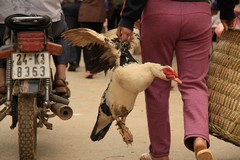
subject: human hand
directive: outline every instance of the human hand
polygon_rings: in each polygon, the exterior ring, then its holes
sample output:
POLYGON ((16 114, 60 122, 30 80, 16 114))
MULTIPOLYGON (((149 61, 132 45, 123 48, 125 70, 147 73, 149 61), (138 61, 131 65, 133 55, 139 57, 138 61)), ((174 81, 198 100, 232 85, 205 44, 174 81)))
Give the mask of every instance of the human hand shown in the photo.
POLYGON ((234 11, 234 12, 237 17, 240 16, 240 4, 239 4, 235 6, 234 11))
POLYGON ((103 24, 103 27, 106 28, 108 27, 108 19, 106 18, 103 24))
POLYGON ((225 31, 226 31, 230 28, 232 28, 236 27, 236 18, 231 20, 226 20, 222 19, 221 21, 223 25, 225 31))
POLYGON ((125 27, 119 26, 118 26, 116 35, 117 35, 119 39, 121 42, 121 43, 125 42, 129 42, 130 43, 133 39, 132 34, 133 36, 132 30, 125 27))
POLYGON ((141 24, 140 20, 141 19, 137 20, 134 24, 134 28, 140 29, 140 22, 141 24))

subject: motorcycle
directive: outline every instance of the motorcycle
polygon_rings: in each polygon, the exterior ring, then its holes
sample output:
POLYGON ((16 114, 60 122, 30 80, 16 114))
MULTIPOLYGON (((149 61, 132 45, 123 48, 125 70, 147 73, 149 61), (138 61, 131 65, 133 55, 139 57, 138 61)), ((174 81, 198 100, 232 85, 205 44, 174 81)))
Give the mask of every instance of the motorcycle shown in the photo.
POLYGON ((62 46, 53 42, 50 35, 51 31, 49 29, 52 23, 51 18, 47 16, 15 14, 5 18, 5 24, 9 30, 7 35, 8 35, 4 44, 0 49, 0 59, 6 59, 6 96, 0 99, 0 107, 5 105, 2 109, 0 108, 0 122, 7 116, 12 116, 12 123, 10 127, 13 130, 18 124, 18 134, 19 156, 19 160, 33 160, 37 159, 36 151, 37 139, 37 128, 41 128, 44 126, 48 129, 52 130, 52 124, 48 122, 49 118, 55 117, 56 115, 63 120, 69 120, 73 114, 72 108, 68 106, 69 102, 67 98, 55 94, 52 85, 53 80, 51 64, 51 55, 60 55, 62 51, 62 46))

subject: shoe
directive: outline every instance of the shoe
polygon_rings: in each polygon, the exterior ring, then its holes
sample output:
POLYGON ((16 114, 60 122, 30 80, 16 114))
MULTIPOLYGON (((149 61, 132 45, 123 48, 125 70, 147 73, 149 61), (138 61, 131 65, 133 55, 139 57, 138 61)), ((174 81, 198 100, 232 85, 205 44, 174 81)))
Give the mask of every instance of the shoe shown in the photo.
POLYGON ((169 157, 167 156, 159 158, 157 158, 151 157, 150 153, 144 153, 140 156, 139 160, 169 160, 169 157))
POLYGON ((144 153, 140 156, 139 160, 152 160, 150 153, 144 153))
POLYGON ((93 74, 89 71, 86 71, 84 77, 88 79, 89 79, 93 78, 93 74))
POLYGON ((68 82, 64 80, 60 79, 58 79, 54 81, 53 84, 53 91, 55 94, 65 98, 69 98, 71 93, 69 88, 68 87, 68 82))
POLYGON ((70 63, 70 65, 68 69, 68 71, 76 71, 77 66, 78 65, 74 63, 70 63))
POLYGON ((197 160, 213 160, 213 156, 210 150, 208 149, 205 149, 198 151, 196 156, 197 160))

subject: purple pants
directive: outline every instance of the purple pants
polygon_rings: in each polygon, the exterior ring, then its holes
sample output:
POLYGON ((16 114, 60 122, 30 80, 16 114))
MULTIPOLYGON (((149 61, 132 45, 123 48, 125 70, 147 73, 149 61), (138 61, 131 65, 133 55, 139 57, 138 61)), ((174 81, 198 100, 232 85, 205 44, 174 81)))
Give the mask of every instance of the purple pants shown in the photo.
MULTIPOLYGON (((205 2, 182 2, 167 0, 148 0, 143 13, 141 23, 141 42, 143 62, 153 62, 163 64, 171 65, 172 63, 174 52, 176 55, 179 78, 183 81, 183 84, 177 86, 182 94, 184 118, 184 143, 188 149, 193 150, 193 137, 202 137, 209 143, 208 114, 208 89, 204 79, 208 71, 209 61, 209 57, 211 42, 211 19, 210 4, 205 2)), ((150 140, 150 151, 153 156, 160 157, 166 156, 169 154, 171 139, 169 117, 169 98, 171 83, 156 78, 150 87, 145 91, 148 123, 150 140)))

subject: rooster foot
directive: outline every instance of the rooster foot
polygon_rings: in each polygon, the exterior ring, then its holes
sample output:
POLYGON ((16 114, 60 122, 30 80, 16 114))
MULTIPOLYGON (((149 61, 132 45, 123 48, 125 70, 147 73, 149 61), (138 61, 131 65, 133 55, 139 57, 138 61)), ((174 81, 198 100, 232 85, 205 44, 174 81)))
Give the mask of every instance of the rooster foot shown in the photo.
POLYGON ((121 130, 119 132, 123 138, 123 140, 128 146, 128 144, 132 144, 133 140, 133 136, 130 131, 128 127, 126 127, 124 123, 120 122, 119 122, 116 124, 120 127, 117 129, 121 130))

